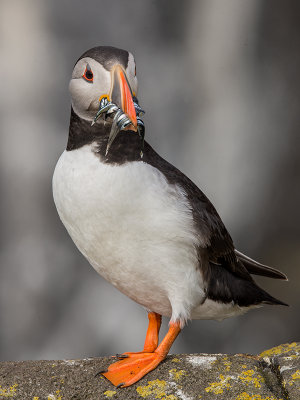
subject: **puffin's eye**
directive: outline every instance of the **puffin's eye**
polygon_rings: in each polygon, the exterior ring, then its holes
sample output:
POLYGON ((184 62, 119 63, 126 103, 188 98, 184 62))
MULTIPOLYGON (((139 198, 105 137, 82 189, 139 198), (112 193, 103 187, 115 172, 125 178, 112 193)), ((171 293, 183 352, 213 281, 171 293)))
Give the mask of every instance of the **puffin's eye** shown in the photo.
POLYGON ((87 64, 84 74, 82 76, 85 80, 89 82, 93 82, 93 73, 90 66, 88 65, 90 64, 87 64))

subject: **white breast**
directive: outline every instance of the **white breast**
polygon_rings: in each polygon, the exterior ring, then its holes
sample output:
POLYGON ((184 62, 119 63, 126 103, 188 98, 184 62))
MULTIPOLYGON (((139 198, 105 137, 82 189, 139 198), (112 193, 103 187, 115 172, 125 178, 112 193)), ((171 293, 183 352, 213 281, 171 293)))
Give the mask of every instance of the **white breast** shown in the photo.
POLYGON ((98 273, 129 297, 148 309, 176 320, 181 319, 182 326, 188 318, 211 319, 220 319, 242 313, 243 309, 230 303, 225 305, 208 299, 202 304, 204 297, 203 283, 196 248, 200 241, 194 226, 191 209, 182 188, 168 183, 164 175, 157 169, 144 162, 132 162, 117 166, 103 163, 93 151, 93 145, 87 145, 79 149, 64 152, 57 163, 53 179, 53 191, 55 203, 61 219, 76 245, 98 273))
POLYGON ((90 144, 79 149, 64 152, 57 163, 53 179, 53 190, 55 203, 61 219, 75 243, 99 274, 109 281, 125 294, 152 311, 184 320, 189 317, 192 309, 200 303, 204 296, 201 273, 199 272, 196 246, 198 241, 189 204, 182 189, 178 186, 169 184, 163 174, 153 167, 143 162, 131 162, 120 166, 101 163, 99 156, 94 153, 90 144))

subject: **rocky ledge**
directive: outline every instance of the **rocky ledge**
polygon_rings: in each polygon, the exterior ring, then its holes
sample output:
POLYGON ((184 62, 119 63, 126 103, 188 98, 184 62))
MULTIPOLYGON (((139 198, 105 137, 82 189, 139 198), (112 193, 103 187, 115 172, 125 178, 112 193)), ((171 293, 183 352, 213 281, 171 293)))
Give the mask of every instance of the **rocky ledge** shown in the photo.
POLYGON ((98 371, 105 369, 111 362, 111 358, 92 358, 80 360, 4 362, 0 363, 0 399, 41 400, 78 400, 127 399, 196 400, 200 399, 207 400, 214 399, 227 400, 300 400, 300 343, 289 343, 265 351, 259 355, 239 354, 232 355, 214 354, 171 355, 157 368, 136 384, 128 388, 118 389, 114 387, 104 378, 96 375, 98 371))

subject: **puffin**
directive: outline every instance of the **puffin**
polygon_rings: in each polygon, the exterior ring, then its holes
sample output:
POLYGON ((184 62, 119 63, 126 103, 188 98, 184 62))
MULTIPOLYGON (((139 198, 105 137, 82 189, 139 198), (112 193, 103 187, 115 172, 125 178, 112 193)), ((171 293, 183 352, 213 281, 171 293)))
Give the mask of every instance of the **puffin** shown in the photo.
POLYGON ((148 327, 143 351, 137 352, 127 352, 119 355, 103 374, 116 387, 127 387, 135 383, 160 364, 166 357, 174 341, 189 319, 217 320, 240 315, 251 309, 267 304, 274 305, 288 305, 269 294, 255 283, 252 275, 259 275, 271 278, 287 280, 286 275, 272 267, 261 264, 237 250, 230 235, 215 208, 203 192, 183 173, 161 157, 144 139, 145 127, 142 117, 144 112, 139 103, 135 59, 129 51, 107 46, 99 46, 84 52, 75 64, 69 86, 71 97, 71 113, 67 146, 57 162, 53 177, 53 197, 60 219, 79 250, 97 272, 120 291, 145 309, 148 314, 148 327), (170 318, 168 332, 159 344, 159 333, 162 316, 170 318))

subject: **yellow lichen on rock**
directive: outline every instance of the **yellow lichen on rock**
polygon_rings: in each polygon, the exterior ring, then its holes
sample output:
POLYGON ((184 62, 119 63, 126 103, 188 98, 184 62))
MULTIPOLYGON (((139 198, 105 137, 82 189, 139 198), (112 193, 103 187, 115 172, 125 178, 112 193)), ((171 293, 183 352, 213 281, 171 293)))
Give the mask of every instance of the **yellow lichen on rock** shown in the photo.
POLYGON ((16 383, 8 388, 3 388, 0 384, 0 394, 1 398, 15 397, 14 396, 15 392, 16 394, 16 389, 18 385, 16 383))
POLYGON ((230 371, 231 365, 232 363, 229 361, 224 361, 225 372, 226 370, 227 372, 230 371))
POLYGON ((288 384, 290 385, 288 386, 292 386, 294 385, 296 380, 300 379, 300 370, 296 370, 296 372, 295 373, 291 375, 291 380, 289 380, 288 384))
POLYGON ((299 352, 300 354, 300 347, 299 343, 293 342, 294 343, 287 344, 283 344, 276 347, 274 347, 268 350, 264 351, 259 355, 262 357, 268 357, 287 353, 291 351, 295 351, 297 353, 299 352))
POLYGON ((172 379, 176 380, 174 381, 179 381, 182 377, 187 375, 187 371, 183 370, 172 369, 168 371, 170 372, 169 373, 172 379))
POLYGON ((112 398, 116 393, 116 391, 114 391, 108 390, 104 392, 104 394, 106 397, 107 398, 112 398))
MULTIPOLYGON (((229 372, 231 367, 232 363, 231 361, 228 361, 228 356, 224 356, 220 361, 221 362, 223 366, 225 371, 228 372, 229 372)), ((219 361, 217 360, 215 361, 214 362, 213 364, 212 362, 212 365, 216 363, 219 361)))
POLYGON ((168 386, 166 381, 157 379, 152 381, 148 381, 148 385, 146 386, 139 386, 136 390, 139 395, 144 398, 151 396, 152 398, 164 400, 178 400, 177 396, 172 395, 168 395, 166 394, 166 390, 168 386))
POLYGON ((62 396, 60 394, 60 390, 56 390, 56 394, 55 395, 53 394, 49 394, 47 400, 62 400, 62 396))
POLYGON ((232 386, 228 383, 232 378, 229 376, 225 377, 225 376, 221 374, 219 378, 220 380, 217 382, 213 382, 207 387, 205 389, 206 392, 212 392, 215 394, 222 394, 224 390, 224 389, 229 390, 232 386))
POLYGON ((261 395, 257 394, 251 394, 251 395, 245 392, 243 392, 234 399, 235 400, 283 400, 282 398, 278 399, 273 396, 262 397, 261 395))
POLYGON ((245 382, 248 387, 249 383, 253 384, 256 388, 260 388, 261 387, 261 383, 264 382, 264 378, 261 375, 257 374, 255 376, 255 372, 252 368, 251 370, 242 371, 242 372, 238 377, 244 384, 245 382))
POLYGON ((292 379, 295 380, 300 379, 300 370, 298 370, 293 374, 292 375, 292 379))

